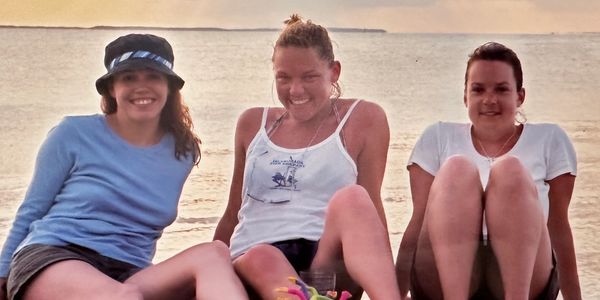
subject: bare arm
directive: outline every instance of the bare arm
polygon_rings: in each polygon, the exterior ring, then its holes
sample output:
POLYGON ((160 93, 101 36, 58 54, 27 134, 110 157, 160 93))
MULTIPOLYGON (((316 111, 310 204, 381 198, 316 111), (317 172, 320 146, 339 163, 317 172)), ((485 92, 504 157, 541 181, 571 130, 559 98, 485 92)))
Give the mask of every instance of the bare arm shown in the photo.
POLYGON ((560 281, 561 292, 564 300, 577 299, 581 299, 581 293, 577 269, 576 258, 572 233, 568 218, 568 209, 571 199, 575 180, 575 176, 568 174, 563 174, 549 181, 550 188, 549 192, 550 206, 548 223, 549 233, 551 238, 552 246, 556 254, 560 281))
POLYGON ((387 154, 389 146, 390 135, 388 123, 385 113, 381 107, 371 102, 361 102, 357 108, 357 115, 354 124, 357 128, 353 128, 353 135, 360 132, 364 137, 359 145, 360 150, 356 159, 358 172, 357 183, 365 188, 373 202, 381 220, 387 230, 387 223, 381 197, 381 190, 387 159, 387 154))
POLYGON ((416 249, 423 222, 426 207, 430 188, 435 177, 430 174, 414 163, 409 167, 410 183, 412 196, 413 210, 411 218, 405 231, 401 242, 396 263, 396 272, 399 286, 402 298, 406 296, 409 290, 410 282, 410 274, 412 267, 414 252, 416 249))
POLYGON ((242 200, 242 191, 244 170, 245 166, 246 152, 248 146, 254 136, 259 131, 262 110, 258 108, 254 108, 246 111, 240 116, 236 127, 234 153, 234 169, 229 194, 229 200, 223 216, 220 220, 214 234, 213 240, 219 240, 228 245, 230 244, 230 239, 234 229, 238 222, 237 214, 240 209, 242 200))

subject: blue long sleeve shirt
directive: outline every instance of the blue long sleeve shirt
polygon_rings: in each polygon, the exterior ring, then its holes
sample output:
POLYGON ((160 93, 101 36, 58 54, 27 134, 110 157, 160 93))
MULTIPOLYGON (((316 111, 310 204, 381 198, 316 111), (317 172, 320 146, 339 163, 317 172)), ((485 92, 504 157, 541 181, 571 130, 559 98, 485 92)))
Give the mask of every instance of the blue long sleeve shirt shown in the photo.
POLYGON ((156 243, 165 227, 176 219, 178 202, 183 185, 193 165, 191 154, 178 160, 174 154, 174 136, 166 133, 158 144, 147 147, 135 147, 119 137, 108 125, 104 115, 85 116, 67 117, 51 131, 39 151, 33 177, 24 199, 19 209, 0 256, 0 277, 7 277, 12 255, 25 246, 36 243, 51 245, 75 244, 93 249, 103 255, 142 267, 149 266, 155 253, 156 243))

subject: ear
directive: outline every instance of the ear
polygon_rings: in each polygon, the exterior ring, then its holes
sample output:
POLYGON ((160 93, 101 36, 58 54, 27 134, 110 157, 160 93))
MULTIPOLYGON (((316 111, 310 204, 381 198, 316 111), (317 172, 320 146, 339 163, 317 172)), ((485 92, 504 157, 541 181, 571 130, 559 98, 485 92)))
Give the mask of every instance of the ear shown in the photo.
POLYGON ((525 93, 525 88, 521 88, 521 89, 518 93, 518 102, 517 106, 519 107, 524 103, 525 99, 526 91, 525 93))
POLYGON ((341 63, 338 61, 333 61, 330 68, 332 73, 331 78, 331 82, 333 83, 337 82, 340 76, 341 72, 341 63))
POLYGON ((463 92, 463 100, 465 107, 468 107, 467 100, 467 96, 466 87, 465 90, 463 92))

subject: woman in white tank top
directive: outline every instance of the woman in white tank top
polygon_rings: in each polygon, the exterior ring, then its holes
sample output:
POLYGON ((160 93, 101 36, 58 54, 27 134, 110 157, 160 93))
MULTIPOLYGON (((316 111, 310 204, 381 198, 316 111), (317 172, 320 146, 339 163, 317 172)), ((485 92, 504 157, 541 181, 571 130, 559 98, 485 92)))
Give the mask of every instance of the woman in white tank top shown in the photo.
MULTIPOLYGON (((339 98, 338 80, 341 69, 340 63, 334 59, 331 42, 325 28, 295 16, 288 20, 275 46, 272 60, 277 93, 284 108, 251 108, 240 116, 236 131, 234 171, 227 208, 217 228, 214 238, 230 244, 236 270, 243 280, 264 299, 298 299, 273 291, 279 287, 294 287, 287 277, 298 277, 298 272, 304 270, 336 270, 338 278, 349 277, 364 289, 371 299, 400 299, 396 281, 385 216, 380 194, 389 143, 389 129, 384 111, 375 103, 339 98)), ((337 289, 348 289, 343 284, 337 289)))

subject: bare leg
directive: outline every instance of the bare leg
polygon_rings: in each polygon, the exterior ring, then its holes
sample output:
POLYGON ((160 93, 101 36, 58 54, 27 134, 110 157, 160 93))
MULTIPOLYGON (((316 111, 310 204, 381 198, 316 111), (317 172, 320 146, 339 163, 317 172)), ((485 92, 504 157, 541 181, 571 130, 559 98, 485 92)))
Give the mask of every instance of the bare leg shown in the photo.
POLYGON ((90 265, 82 261, 76 260, 66 260, 51 265, 35 277, 23 294, 23 300, 30 300, 63 299, 67 300, 72 299, 100 300, 102 299, 121 300, 139 300, 143 299, 142 295, 135 285, 122 284, 105 275, 90 265))
POLYGON ((242 300, 248 298, 241 282, 235 273, 231 264, 228 247, 219 241, 201 244, 188 249, 163 262, 140 271, 125 282, 137 286, 146 300, 153 299, 191 299, 195 294, 195 299, 238 299, 242 300))
POLYGON ((541 205, 538 199, 537 191, 530 175, 516 157, 506 157, 493 164, 486 192, 486 219, 489 231, 490 241, 499 265, 504 289, 504 299, 528 299, 530 295, 530 287, 538 292, 545 286, 551 269, 551 253, 549 239, 541 205), (537 257, 538 262, 536 269, 537 276, 532 280, 537 257))
POLYGON ((319 243, 319 247, 310 269, 326 269, 335 268, 336 262, 342 260, 350 276, 363 288, 370 298, 374 300, 383 299, 400 299, 389 240, 385 229, 379 218, 373 203, 366 190, 358 185, 354 185, 342 189, 335 193, 329 204, 325 224, 324 232, 319 243))
POLYGON ((483 193, 477 168, 474 164, 464 157, 455 156, 448 159, 440 169, 433 182, 430 190, 424 224, 429 235, 443 292, 444 299, 448 300, 459 299, 463 300, 469 298, 472 272, 481 233, 483 209, 482 197, 483 193))
POLYGON ((280 250, 270 245, 257 245, 241 256, 234 261, 234 265, 235 269, 241 277, 255 289, 262 299, 272 300, 287 297, 287 299, 299 299, 291 295, 284 295, 280 293, 275 293, 275 289, 281 287, 295 287, 287 278, 291 276, 298 278, 298 275, 280 250))

